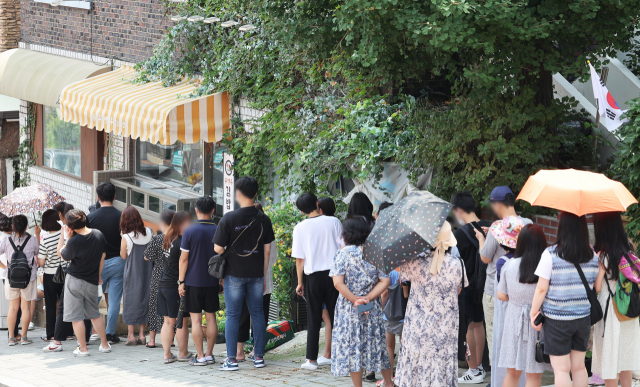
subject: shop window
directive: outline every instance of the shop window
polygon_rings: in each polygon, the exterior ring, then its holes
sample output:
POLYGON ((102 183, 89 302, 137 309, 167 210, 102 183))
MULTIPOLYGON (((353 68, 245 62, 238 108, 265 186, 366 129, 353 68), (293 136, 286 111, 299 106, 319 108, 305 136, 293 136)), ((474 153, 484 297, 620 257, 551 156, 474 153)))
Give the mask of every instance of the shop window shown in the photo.
POLYGON ((60 109, 48 106, 44 106, 43 135, 43 162, 44 166, 79 177, 81 177, 81 129, 79 124, 73 124, 62 120, 60 109))
POLYGON ((172 145, 166 145, 154 144, 137 140, 136 143, 136 173, 162 182, 175 187, 189 189, 197 193, 204 194, 203 179, 203 142, 201 141, 195 144, 184 144, 178 141, 172 145))

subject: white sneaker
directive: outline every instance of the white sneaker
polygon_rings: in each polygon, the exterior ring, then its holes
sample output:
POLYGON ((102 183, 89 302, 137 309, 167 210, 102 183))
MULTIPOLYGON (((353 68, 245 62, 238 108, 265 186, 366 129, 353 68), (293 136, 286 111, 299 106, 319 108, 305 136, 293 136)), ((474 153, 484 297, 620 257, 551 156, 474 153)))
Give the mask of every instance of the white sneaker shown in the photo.
POLYGON ((99 341, 100 339, 99 335, 97 334, 92 334, 89 339, 89 341, 99 341))
POLYGON ((87 351, 88 352, 82 352, 78 346, 73 352, 74 355, 78 357, 85 357, 90 355, 91 354, 87 351))
POLYGON ((46 352, 60 352, 63 350, 62 345, 63 344, 56 344, 52 341, 49 345, 43 348, 43 351, 46 352))
POLYGON ((476 375, 471 374, 470 370, 468 370, 458 379, 458 383, 465 384, 478 384, 483 382, 484 380, 484 376, 482 372, 478 372, 478 374, 476 375))
POLYGON ((28 328, 28 330, 33 330, 34 328, 35 327, 33 322, 30 322, 28 328))
POLYGON ((317 361, 318 366, 330 366, 331 364, 331 359, 328 359, 323 356, 322 356, 318 358, 317 361))
POLYGON ((110 353, 111 351, 111 346, 112 345, 108 344, 108 348, 103 348, 102 345, 99 346, 98 351, 102 353, 110 353))
POLYGON ((308 370, 317 370, 319 365, 313 364, 307 359, 305 363, 303 364, 302 364, 300 368, 308 370))

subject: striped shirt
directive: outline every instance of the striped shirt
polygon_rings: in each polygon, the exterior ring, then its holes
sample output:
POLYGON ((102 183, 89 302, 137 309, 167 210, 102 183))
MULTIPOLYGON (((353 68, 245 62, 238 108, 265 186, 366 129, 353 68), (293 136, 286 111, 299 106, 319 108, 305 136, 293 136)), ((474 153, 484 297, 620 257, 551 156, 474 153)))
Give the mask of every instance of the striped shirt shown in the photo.
MULTIPOLYGON (((554 320, 562 320, 566 321, 580 319, 590 315, 590 305, 585 288, 578 272, 573 264, 557 256, 555 252, 556 245, 546 248, 542 256, 535 274, 542 278, 549 280, 549 288, 542 306, 542 314, 554 320)), ((590 288, 594 285, 599 269, 598 256, 594 252, 591 261, 580 264, 590 288)))
POLYGON ((61 231, 56 231, 44 237, 40 245, 38 255, 38 259, 45 259, 44 272, 46 274, 55 274, 57 269, 61 263, 63 267, 67 267, 67 263, 60 258, 57 254, 57 247, 59 240, 61 231))

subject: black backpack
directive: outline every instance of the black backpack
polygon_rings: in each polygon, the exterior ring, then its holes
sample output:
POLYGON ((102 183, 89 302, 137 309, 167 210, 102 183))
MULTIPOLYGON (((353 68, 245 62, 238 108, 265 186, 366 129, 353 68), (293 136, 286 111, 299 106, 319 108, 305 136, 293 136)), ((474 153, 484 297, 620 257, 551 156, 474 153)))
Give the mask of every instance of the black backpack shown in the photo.
POLYGON ((14 252, 11 257, 11 261, 7 273, 7 277, 10 287, 14 289, 26 289, 30 282, 32 267, 29 263, 26 255, 23 251, 31 236, 28 232, 24 243, 20 246, 16 246, 10 236, 9 240, 14 250, 14 252))
MULTIPOLYGON (((474 271, 472 278, 469 278, 469 287, 473 292, 473 299, 476 304, 482 304, 482 298, 486 281, 486 273, 488 264, 484 263, 481 258, 479 251, 479 243, 475 236, 472 236, 466 224, 460 228, 460 229, 474 246, 477 250, 476 255, 474 271)), ((469 223, 472 229, 476 229, 473 224, 469 223)), ((484 234, 482 230, 479 226, 477 229, 484 234)))

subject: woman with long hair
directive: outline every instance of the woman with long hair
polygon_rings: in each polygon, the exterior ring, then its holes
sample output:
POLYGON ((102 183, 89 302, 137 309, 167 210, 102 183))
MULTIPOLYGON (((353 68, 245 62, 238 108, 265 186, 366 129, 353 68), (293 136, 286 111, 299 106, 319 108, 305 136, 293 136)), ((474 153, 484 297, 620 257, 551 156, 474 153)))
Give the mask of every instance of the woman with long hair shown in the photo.
POLYGON ((150 289, 149 308, 148 327, 150 335, 149 342, 145 345, 150 348, 156 348, 156 334, 161 331, 164 320, 163 316, 157 314, 157 302, 158 284, 162 274, 164 266, 164 251, 162 247, 164 236, 171 223, 176 211, 167 208, 160 215, 159 234, 153 236, 144 253, 145 260, 151 261, 153 268, 150 289))
POLYGON ((399 266, 398 270, 403 279, 411 282, 411 289, 404 321, 402 345, 398 359, 396 373, 396 384, 404 387, 435 386, 456 386, 458 382, 458 348, 459 312, 458 295, 463 287, 469 286, 462 260, 451 255, 451 248, 457 245, 457 241, 451 229, 451 225, 445 221, 434 243, 435 249, 399 266))
POLYGON ((544 352, 550 357, 555 377, 555 386, 560 387, 587 387, 588 377, 584 362, 591 329, 590 315, 591 309, 586 291, 577 268, 579 266, 583 272, 589 288, 593 287, 598 273, 599 265, 598 258, 589 244, 589 235, 585 216, 580 216, 567 212, 561 212, 559 219, 558 232, 556 244, 547 248, 542 255, 535 274, 539 277, 530 312, 531 325, 536 330, 544 329, 545 341, 544 352), (534 325, 535 320, 541 312, 545 317, 544 324, 534 325))
POLYGON ((619 265, 623 256, 629 263, 637 259, 633 252, 619 212, 607 212, 594 214, 595 250, 599 257, 599 270, 595 285, 595 289, 599 294, 598 298, 606 317, 594 326, 593 358, 592 371, 604 379, 606 387, 617 387, 619 378, 622 387, 630 387, 632 383, 632 372, 640 369, 640 326, 637 319, 621 322, 616 316, 613 304, 613 297, 617 290, 617 283, 620 273, 619 265))
POLYGON ((130 206, 121 213, 120 228, 122 236, 120 255, 125 262, 123 281, 123 309, 122 313, 123 323, 128 324, 128 331, 127 346, 146 344, 145 327, 148 320, 151 278, 152 274, 152 264, 143 258, 145 250, 151 240, 153 233, 151 229, 146 227, 139 213, 134 207, 130 206), (139 326, 139 338, 135 337, 135 325, 139 326))
POLYGON ((352 197, 349 203, 347 214, 347 219, 352 218, 358 216, 364 217, 370 226, 371 230, 375 224, 375 219, 373 213, 374 207, 367 195, 361 192, 356 192, 352 197))
POLYGON ((506 303, 499 357, 496 365, 501 368, 507 368, 506 375, 502 384, 505 387, 514 387, 518 385, 523 371, 526 373, 527 387, 540 387, 542 372, 551 368, 535 361, 536 331, 529 327, 528 316, 538 280, 535 271, 540 261, 541 256, 547 247, 546 237, 540 225, 528 224, 521 231, 518 237, 515 253, 515 258, 510 260, 502 266, 501 278, 498 285, 497 296, 499 300, 506 303))
POLYGON ((157 307, 157 313, 165 318, 161 333, 161 340, 164 351, 164 363, 168 364, 177 361, 188 362, 193 355, 188 351, 188 339, 189 333, 188 322, 189 316, 185 313, 182 328, 174 331, 180 303, 180 296, 178 291, 179 263, 181 252, 180 247, 184 230, 191 224, 191 215, 185 211, 179 211, 174 215, 170 225, 164 235, 162 247, 164 251, 164 266, 162 275, 158 284, 157 307), (177 337, 179 355, 175 356, 171 351, 174 335, 177 337))

